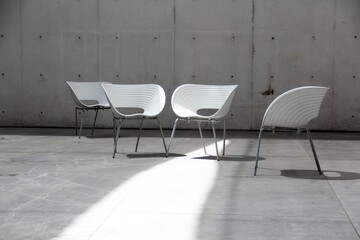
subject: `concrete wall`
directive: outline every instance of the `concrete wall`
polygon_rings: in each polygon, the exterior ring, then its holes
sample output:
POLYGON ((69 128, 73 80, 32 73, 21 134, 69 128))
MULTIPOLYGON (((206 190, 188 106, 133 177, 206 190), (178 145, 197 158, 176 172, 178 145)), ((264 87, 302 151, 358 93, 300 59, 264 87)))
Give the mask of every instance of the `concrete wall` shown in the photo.
MULTIPOLYGON (((74 105, 66 81, 109 81, 115 83, 157 83, 163 86, 167 94, 168 103, 162 116, 163 123, 166 128, 171 128, 175 118, 170 105, 171 94, 176 87, 185 83, 239 84, 239 89, 229 115, 229 127, 233 129, 255 129, 259 127, 263 115, 270 102, 281 93, 291 88, 304 85, 322 85, 331 87, 321 111, 320 117, 311 124, 312 128, 332 130, 360 130, 360 106, 359 102, 360 74, 360 1, 355 0, 163 0, 0 0, 0 126, 49 126, 68 127, 74 124, 74 105)), ((99 126, 111 127, 111 113, 105 111, 100 113, 99 126)), ((86 116, 86 123, 91 124, 93 114, 89 112, 86 116)), ((156 123, 149 122, 145 127, 155 127, 156 123)), ((127 123, 128 128, 138 123, 127 123)))

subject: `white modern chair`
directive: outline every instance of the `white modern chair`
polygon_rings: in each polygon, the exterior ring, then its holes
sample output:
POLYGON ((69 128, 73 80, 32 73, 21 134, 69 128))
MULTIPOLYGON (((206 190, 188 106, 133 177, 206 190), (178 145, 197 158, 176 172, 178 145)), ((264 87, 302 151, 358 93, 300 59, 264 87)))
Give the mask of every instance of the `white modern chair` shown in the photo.
POLYGON ((219 161, 219 155, 216 137, 215 124, 222 121, 224 125, 223 134, 223 155, 225 155, 226 126, 224 117, 228 113, 238 85, 211 85, 189 84, 185 84, 176 88, 172 96, 171 104, 173 110, 178 117, 175 121, 168 147, 167 157, 169 155, 171 143, 175 133, 177 123, 179 120, 190 121, 196 121, 198 124, 199 132, 203 143, 205 154, 207 154, 201 128, 201 122, 208 122, 212 127, 217 157, 219 161), (210 111, 214 112, 211 114, 203 114, 202 111, 210 111))
POLYGON ((312 150, 319 173, 322 174, 322 171, 318 159, 309 128, 306 126, 310 121, 318 117, 320 107, 329 88, 316 86, 306 86, 293 89, 286 92, 277 97, 268 107, 264 115, 259 134, 257 151, 254 175, 255 176, 257 172, 261 140, 262 132, 265 130, 275 131, 277 129, 294 129, 298 131, 306 131, 312 150))
POLYGON ((75 110, 75 122, 76 136, 77 134, 78 122, 77 118, 79 110, 83 111, 82 112, 80 120, 79 139, 81 136, 83 125, 83 121, 85 110, 95 110, 95 118, 92 126, 92 130, 91 134, 93 134, 96 121, 97 119, 99 109, 110 109, 110 106, 108 102, 103 89, 101 85, 103 83, 109 83, 107 82, 75 82, 67 81, 68 86, 69 85, 74 101, 76 105, 75 110))
POLYGON ((110 104, 113 115, 114 137, 114 144, 113 159, 117 151, 117 145, 121 126, 124 121, 132 119, 140 119, 141 121, 135 151, 137 152, 143 121, 145 119, 157 119, 159 126, 165 150, 166 153, 167 150, 161 125, 158 115, 161 113, 165 105, 166 99, 165 92, 161 86, 154 84, 102 84, 103 88, 110 104), (132 113, 128 112, 132 111, 132 113))

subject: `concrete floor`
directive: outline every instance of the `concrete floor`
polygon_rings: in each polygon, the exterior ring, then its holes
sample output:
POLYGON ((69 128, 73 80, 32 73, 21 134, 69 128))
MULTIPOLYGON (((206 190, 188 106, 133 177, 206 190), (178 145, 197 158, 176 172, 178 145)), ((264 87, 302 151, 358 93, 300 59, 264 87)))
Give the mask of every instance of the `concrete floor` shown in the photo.
MULTIPOLYGON (((27 239, 80 240, 84 239, 149 240, 179 240, 202 239, 206 240, 251 239, 294 239, 359 240, 360 224, 360 133, 313 133, 314 139, 324 176, 318 175, 305 134, 298 135, 294 133, 265 134, 262 144, 260 167, 255 178, 253 172, 257 138, 257 132, 230 131, 227 143, 227 155, 219 162, 213 157, 205 155, 197 131, 178 131, 174 140, 169 158, 164 157, 162 144, 158 131, 145 131, 141 140, 138 153, 134 153, 137 132, 133 130, 122 131, 116 158, 112 158, 113 140, 111 130, 97 130, 92 137, 88 136, 78 139, 73 130, 51 129, 28 129, 0 128, 0 240, 27 239)), ((210 154, 214 152, 210 132, 205 132, 210 154)), ((90 134, 88 129, 83 134, 90 134)), ((166 131, 166 137, 171 133, 166 131)))

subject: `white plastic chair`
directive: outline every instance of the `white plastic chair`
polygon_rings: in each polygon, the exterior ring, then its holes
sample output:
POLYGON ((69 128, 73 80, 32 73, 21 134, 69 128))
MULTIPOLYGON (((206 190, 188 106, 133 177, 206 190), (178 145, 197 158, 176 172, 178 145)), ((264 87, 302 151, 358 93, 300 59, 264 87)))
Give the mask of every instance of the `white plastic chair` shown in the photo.
POLYGON ((320 107, 329 88, 316 86, 304 86, 306 87, 301 87, 290 90, 280 95, 270 104, 265 113, 263 119, 259 134, 257 152, 254 175, 255 176, 257 172, 261 140, 262 132, 265 130, 275 131, 276 128, 285 129, 294 129, 298 131, 306 131, 312 150, 319 173, 322 174, 321 168, 318 159, 309 128, 307 128, 307 124, 312 120, 318 117, 320 107))
POLYGON ((95 110, 95 118, 92 126, 92 130, 91 134, 93 134, 95 125, 97 118, 99 108, 100 109, 110 109, 110 106, 105 95, 105 94, 101 85, 103 83, 109 83, 107 82, 75 82, 67 81, 68 86, 69 85, 74 101, 76 105, 75 110, 75 132, 77 136, 78 121, 77 118, 78 114, 78 110, 82 111, 80 122, 79 137, 80 139, 83 126, 83 121, 85 110, 95 110))
POLYGON ((165 105, 166 99, 164 90, 161 86, 154 84, 104 84, 102 85, 111 107, 113 115, 114 137, 114 146, 113 159, 117 151, 117 145, 121 126, 124 121, 131 119, 141 119, 137 141, 135 149, 135 152, 137 152, 143 121, 145 119, 157 119, 162 137, 165 150, 166 153, 167 150, 161 125, 158 115, 161 113, 165 105), (132 114, 128 112, 132 110, 132 114))
POLYGON ((212 127, 217 157, 219 161, 219 156, 215 128, 215 124, 222 121, 224 125, 223 134, 223 155, 225 155, 225 146, 226 128, 225 119, 223 119, 228 112, 236 92, 237 85, 211 85, 189 84, 185 84, 176 88, 172 96, 171 104, 173 110, 178 117, 175 121, 168 147, 167 157, 169 154, 171 143, 175 133, 177 123, 179 120, 190 121, 196 121, 198 124, 199 132, 203 143, 205 154, 207 154, 201 128, 201 122, 208 122, 212 127), (214 114, 207 115, 200 113, 202 111, 211 110, 214 114))

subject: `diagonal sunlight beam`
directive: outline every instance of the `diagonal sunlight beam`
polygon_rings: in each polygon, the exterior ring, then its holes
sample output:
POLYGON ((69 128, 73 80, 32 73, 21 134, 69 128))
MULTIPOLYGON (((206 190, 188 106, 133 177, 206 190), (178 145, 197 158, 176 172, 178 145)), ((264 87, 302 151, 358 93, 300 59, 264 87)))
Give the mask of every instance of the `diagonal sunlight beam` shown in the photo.
MULTIPOLYGON (((195 160, 190 158, 204 155, 202 147, 194 151, 187 153, 185 157, 172 158, 132 177, 126 182, 114 190, 75 219, 70 225, 66 227, 60 235, 52 240, 113 239, 138 240, 151 239, 157 240, 166 239, 179 239, 184 240, 196 239, 199 222, 205 204, 217 178, 219 162, 215 160, 211 161, 195 160)), ((214 149, 215 144, 207 145, 208 151, 214 149)), ((222 146, 222 141, 218 141, 218 146, 222 146)), ((231 144, 228 139, 226 145, 231 144)))

